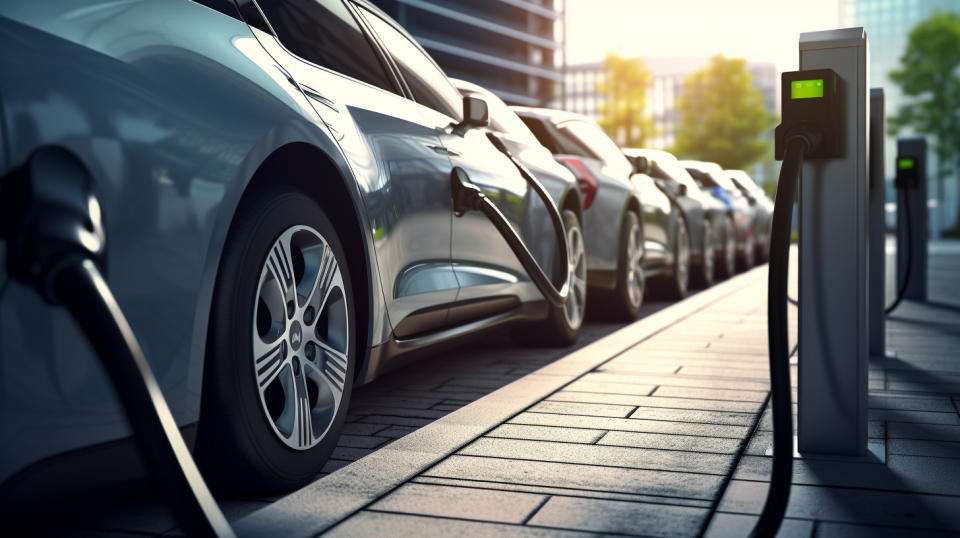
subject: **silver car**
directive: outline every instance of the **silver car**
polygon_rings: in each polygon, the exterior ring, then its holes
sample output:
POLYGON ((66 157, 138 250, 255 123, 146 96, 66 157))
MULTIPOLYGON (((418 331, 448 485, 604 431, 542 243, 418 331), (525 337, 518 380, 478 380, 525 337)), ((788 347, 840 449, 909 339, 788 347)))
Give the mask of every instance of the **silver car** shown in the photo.
MULTIPOLYGON (((497 230, 480 212, 454 213, 451 178, 463 174, 487 192, 546 272, 562 282, 570 268, 555 267, 556 233, 515 163, 488 139, 483 100, 462 97, 423 49, 398 25, 365 0, 196 1, 178 0, 108 3, 91 0, 50 0, 42 2, 4 2, 0 14, 0 182, 41 148, 55 146, 74 154, 93 177, 106 225, 108 281, 144 349, 178 424, 188 433, 205 476, 226 488, 274 492, 304 484, 316 475, 335 446, 354 387, 399 364, 400 359, 477 331, 518 322, 555 324, 563 309, 549 305, 497 230)), ((64 311, 51 307, 32 290, 11 281, 0 294, 0 499, 9 510, 33 496, 61 495, 85 477, 105 489, 135 473, 130 429, 91 348, 64 311)), ((549 186, 560 208, 581 206, 573 178, 557 175, 549 186)))
POLYGON ((735 241, 726 207, 710 194, 702 190, 673 154, 663 150, 640 148, 625 148, 624 152, 629 158, 645 157, 648 162, 649 173, 665 192, 669 192, 675 201, 681 208, 690 231, 694 281, 701 287, 708 287, 713 284, 716 276, 722 277, 732 275, 735 270, 735 241))
MULTIPOLYGON (((459 79, 450 80, 463 95, 481 97, 488 105, 490 122, 489 129, 501 137, 511 154, 536 177, 550 191, 562 195, 566 186, 576 182, 576 178, 566 167, 555 160, 551 152, 541 144, 518 116, 495 94, 475 84, 459 79)), ((562 200, 556 200, 562 210, 569 250, 568 263, 572 268, 571 288, 564 311, 565 320, 556 320, 557 328, 549 333, 535 331, 519 330, 514 333, 524 339, 548 345, 564 345, 573 343, 579 334, 584 319, 587 295, 587 254, 582 225, 583 219, 582 208, 578 201, 583 198, 569 196, 564 205, 562 200)), ((531 211, 539 211, 541 216, 525 219, 532 225, 550 225, 544 210, 540 203, 527 204, 531 211)), ((554 241, 547 231, 528 235, 542 237, 548 242, 554 241)), ((543 258, 540 265, 544 266, 551 261, 543 258)), ((549 245, 544 245, 542 250, 546 251, 549 245)))
POLYGON ((578 179, 583 196, 584 213, 583 226, 587 251, 587 275, 591 303, 600 305, 603 311, 622 321, 631 321, 637 318, 645 291, 647 271, 669 265, 667 254, 672 251, 666 243, 666 233, 651 229, 659 225, 659 219, 647 217, 657 212, 670 215, 670 202, 664 197, 658 202, 652 199, 641 204, 640 187, 630 179, 635 173, 633 165, 595 123, 582 115, 550 109, 519 107, 511 107, 535 135, 538 140, 554 154, 554 158, 568 166, 578 179), (654 238, 663 238, 658 243, 654 238))

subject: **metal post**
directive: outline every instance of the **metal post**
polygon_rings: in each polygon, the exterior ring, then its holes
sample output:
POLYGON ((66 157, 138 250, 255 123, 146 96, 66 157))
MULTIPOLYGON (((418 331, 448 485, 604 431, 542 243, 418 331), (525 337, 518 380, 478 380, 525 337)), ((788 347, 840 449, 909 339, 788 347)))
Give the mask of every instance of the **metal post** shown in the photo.
POLYGON ((916 184, 908 188, 909 195, 902 189, 898 189, 897 196, 898 205, 897 246, 897 285, 899 286, 906 270, 908 249, 911 254, 911 268, 904 295, 905 300, 927 301, 927 247, 929 231, 928 227, 927 182, 927 145, 925 137, 915 138, 900 138, 897 142, 898 152, 897 159, 913 159, 917 178, 916 184), (908 237, 906 223, 908 203, 910 222, 908 237), (911 242, 910 250, 906 245, 907 240, 911 242))
POLYGON ((798 447, 800 452, 853 456, 864 456, 867 449, 868 284, 869 276, 867 253, 869 238, 868 158, 869 132, 868 42, 863 27, 800 34, 800 70, 832 68, 842 81, 845 110, 843 144, 844 158, 809 162, 804 165, 800 187, 799 252, 799 318, 798 447))
POLYGON ((885 173, 884 140, 886 127, 885 123, 884 94, 882 88, 871 88, 870 93, 870 118, 869 211, 869 284, 870 290, 868 298, 869 318, 869 357, 884 357, 886 352, 885 343, 885 311, 886 269, 885 238, 885 173))

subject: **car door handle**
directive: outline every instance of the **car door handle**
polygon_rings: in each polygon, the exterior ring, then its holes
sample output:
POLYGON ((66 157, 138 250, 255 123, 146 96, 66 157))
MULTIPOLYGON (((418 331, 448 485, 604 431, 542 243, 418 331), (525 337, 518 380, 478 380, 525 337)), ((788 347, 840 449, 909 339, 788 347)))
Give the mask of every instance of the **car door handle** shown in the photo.
POLYGON ((461 155, 461 154, 455 151, 450 150, 444 146, 440 145, 426 145, 426 147, 436 152, 444 155, 457 157, 461 155))

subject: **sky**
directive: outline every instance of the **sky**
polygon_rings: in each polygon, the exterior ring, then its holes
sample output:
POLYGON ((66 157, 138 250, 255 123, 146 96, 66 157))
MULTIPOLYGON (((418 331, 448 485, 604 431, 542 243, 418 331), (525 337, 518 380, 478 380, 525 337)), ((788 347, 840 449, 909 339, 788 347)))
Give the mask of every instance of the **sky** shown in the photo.
POLYGON ((838 0, 567 0, 567 64, 601 61, 609 50, 627 57, 662 56, 710 56, 719 53, 734 57, 744 57, 751 61, 773 61, 780 70, 796 70, 798 65, 798 40, 800 32, 836 28, 840 22, 838 0))

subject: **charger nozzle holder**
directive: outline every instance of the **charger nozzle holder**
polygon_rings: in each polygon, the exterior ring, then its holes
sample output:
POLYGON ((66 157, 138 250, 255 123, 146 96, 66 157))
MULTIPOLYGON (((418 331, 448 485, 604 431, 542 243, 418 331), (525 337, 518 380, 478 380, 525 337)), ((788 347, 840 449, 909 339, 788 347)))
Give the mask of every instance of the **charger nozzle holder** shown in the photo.
POLYGON ((783 160, 787 141, 794 136, 802 136, 808 140, 808 149, 805 153, 805 159, 841 158, 844 154, 843 95, 842 80, 833 69, 817 69, 782 73, 782 123, 775 128, 775 156, 777 160, 783 160))

